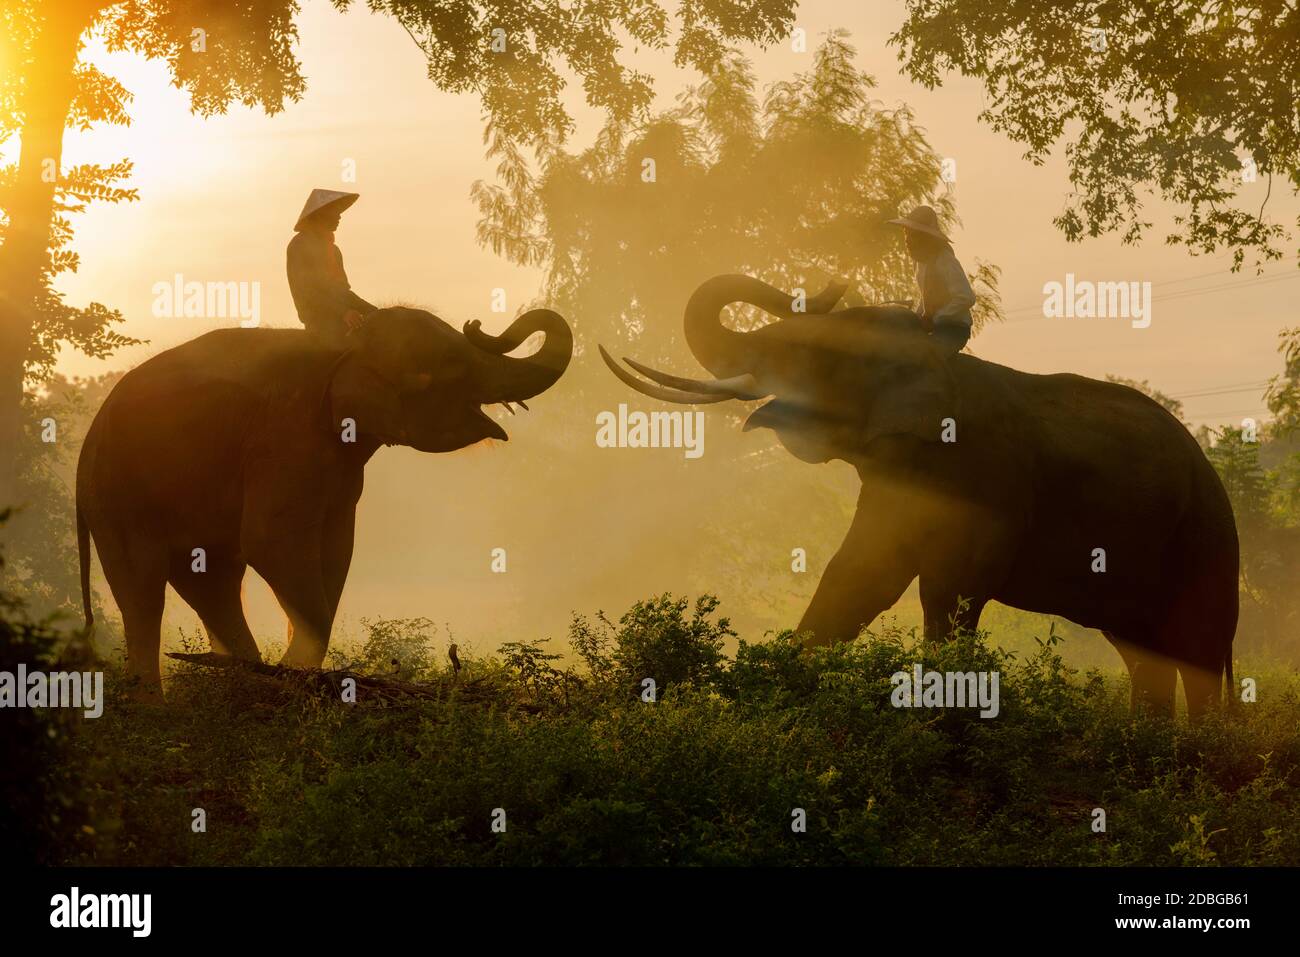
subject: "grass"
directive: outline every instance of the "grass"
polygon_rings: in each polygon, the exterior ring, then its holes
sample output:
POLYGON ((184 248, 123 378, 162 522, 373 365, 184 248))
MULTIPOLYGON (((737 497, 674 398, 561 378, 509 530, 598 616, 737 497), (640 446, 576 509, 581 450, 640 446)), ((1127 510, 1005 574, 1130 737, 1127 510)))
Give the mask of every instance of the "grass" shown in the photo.
POLYGON ((545 642, 507 643, 497 655, 468 658, 455 685, 423 619, 366 623, 363 641, 334 653, 331 664, 443 686, 445 695, 396 707, 322 697, 294 682, 195 666, 174 669, 165 707, 131 704, 114 669, 104 717, 76 724, 60 759, 82 770, 77 810, 49 832, 46 858, 57 862, 102 864, 587 865, 1271 865, 1300 863, 1300 677, 1282 668, 1237 667, 1258 682, 1259 698, 1195 725, 1129 713, 1126 678, 1068 667, 1053 635, 1027 653, 1002 651, 988 634, 967 634, 939 648, 925 647, 913 632, 891 627, 842 646, 805 652, 789 633, 739 643, 711 597, 690 603, 667 595, 639 603, 617 620, 575 618, 569 632, 570 666, 545 642), (891 675, 920 661, 927 670, 1000 671, 1001 713, 985 720, 972 710, 898 709, 890 706, 891 675), (194 809, 204 811, 206 831, 194 831, 194 809), (655 679, 655 701, 644 700, 646 677, 655 679), (1105 813, 1105 831, 1094 830, 1098 808, 1105 813), (807 830, 792 829, 799 808, 807 830), (474 699, 457 691, 473 681, 474 699))

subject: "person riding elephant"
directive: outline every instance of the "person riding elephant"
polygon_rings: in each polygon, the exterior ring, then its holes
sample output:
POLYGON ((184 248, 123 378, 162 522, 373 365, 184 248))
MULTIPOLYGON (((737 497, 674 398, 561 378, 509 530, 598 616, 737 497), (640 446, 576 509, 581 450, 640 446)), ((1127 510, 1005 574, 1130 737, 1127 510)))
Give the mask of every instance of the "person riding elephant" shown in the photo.
POLYGON ((153 356, 126 373, 106 397, 86 433, 77 465, 75 512, 82 596, 87 628, 93 627, 89 576, 93 546, 120 614, 134 692, 145 699, 161 697, 160 630, 166 590, 169 585, 202 619, 215 652, 257 662, 261 655, 243 613, 241 587, 250 567, 271 587, 290 624, 283 664, 315 668, 323 661, 352 558, 356 512, 367 462, 385 446, 399 445, 427 453, 451 452, 486 440, 506 441, 507 434, 482 406, 523 402, 552 388, 565 372, 573 352, 573 335, 564 317, 546 308, 529 309, 496 336, 471 320, 459 331, 432 313, 408 306, 377 309, 341 344, 294 329, 220 328, 153 356), (528 356, 510 355, 538 333, 543 345, 528 356))
POLYGON ((955 256, 950 240, 942 231, 935 211, 930 206, 918 206, 902 218, 888 220, 889 224, 903 227, 907 251, 916 264, 916 279, 920 295, 918 313, 933 338, 953 354, 961 351, 969 339, 972 329, 971 309, 975 304, 976 298, 962 265, 955 256))
POLYGON ((288 245, 286 253, 287 276, 293 300, 300 319, 306 329, 329 341, 342 342, 346 335, 359 326, 363 318, 377 310, 374 306, 352 291, 344 268, 342 255, 334 239, 343 212, 356 202, 360 194, 313 188, 294 227, 296 234, 288 245))
POLYGON ((747 275, 720 275, 701 284, 686 304, 683 328, 687 345, 712 378, 678 377, 627 359, 625 369, 601 347, 600 356, 618 378, 636 391, 662 401, 696 406, 730 400, 758 403, 743 429, 771 429, 786 450, 805 463, 848 462, 859 474, 858 506, 841 547, 829 560, 797 629, 809 646, 852 640, 918 581, 926 639, 940 642, 957 628, 975 630, 988 602, 1061 617, 1100 631, 1115 646, 1130 674, 1133 701, 1172 714, 1177 679, 1181 675, 1190 716, 1201 716, 1234 689, 1232 650, 1238 612, 1239 546, 1231 504, 1218 473, 1186 426, 1159 404, 1133 388, 1070 374, 1032 375, 950 350, 925 331, 912 310, 893 305, 832 310, 843 282, 808 300, 817 310, 797 310, 799 298, 747 275), (723 312, 736 302, 758 306, 775 320, 744 333, 723 323, 723 312))

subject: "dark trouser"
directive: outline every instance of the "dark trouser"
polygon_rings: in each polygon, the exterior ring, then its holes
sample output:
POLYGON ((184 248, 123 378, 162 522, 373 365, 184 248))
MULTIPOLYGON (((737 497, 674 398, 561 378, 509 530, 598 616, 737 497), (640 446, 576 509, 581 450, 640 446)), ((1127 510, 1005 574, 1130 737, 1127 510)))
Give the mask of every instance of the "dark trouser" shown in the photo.
POLYGON ((970 338, 971 328, 968 316, 965 322, 955 320, 951 318, 935 321, 932 334, 935 341, 939 344, 950 354, 960 352, 970 338))
POLYGON ((332 345, 345 346, 345 338, 348 330, 345 322, 341 317, 315 317, 309 322, 304 321, 304 325, 308 332, 332 345))

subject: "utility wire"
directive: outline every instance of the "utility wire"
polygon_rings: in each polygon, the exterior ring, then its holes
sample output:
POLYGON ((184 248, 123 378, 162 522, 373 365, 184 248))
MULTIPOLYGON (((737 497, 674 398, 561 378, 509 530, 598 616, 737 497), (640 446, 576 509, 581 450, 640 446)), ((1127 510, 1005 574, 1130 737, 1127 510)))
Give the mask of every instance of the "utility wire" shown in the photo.
MULTIPOLYGON (((1179 278, 1156 281, 1152 284, 1153 288, 1194 281, 1207 278, 1223 276, 1228 270, 1221 268, 1212 271, 1179 278)), ((1265 274, 1261 276, 1243 277, 1239 282, 1246 283, 1288 275, 1300 275, 1300 272, 1287 271, 1283 272, 1265 274)), ((1012 312, 1022 312, 1039 308, 1035 305, 1027 305, 1008 311, 1012 312)), ((1234 280, 1229 284, 1235 284, 1234 280)))
MULTIPOLYGON (((1292 280, 1300 279, 1300 270, 1292 273, 1268 275, 1239 281, 1232 281, 1206 287, 1177 291, 1171 294, 1158 297, 1162 303, 1194 296, 1230 290, 1238 290, 1292 280)), ((1032 306, 1028 306, 1006 311, 1007 323, 1020 322, 1038 318, 1049 318, 1042 315, 1042 304, 1032 306)))
POLYGON ((1267 381, 1247 386, 1235 388, 1220 388, 1204 391, 1175 394, 1170 394, 1168 398, 1183 399, 1188 399, 1214 396, 1261 390, 1267 386, 1267 381))

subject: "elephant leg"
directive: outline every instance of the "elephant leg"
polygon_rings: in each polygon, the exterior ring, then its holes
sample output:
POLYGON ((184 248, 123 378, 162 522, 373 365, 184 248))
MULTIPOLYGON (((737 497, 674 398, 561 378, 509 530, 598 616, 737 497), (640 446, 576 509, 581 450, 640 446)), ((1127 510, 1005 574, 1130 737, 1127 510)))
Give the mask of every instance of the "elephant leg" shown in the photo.
POLYGON ((1134 713, 1144 708, 1166 717, 1172 717, 1174 712, 1177 675, 1176 664, 1164 656, 1143 647, 1122 635, 1111 632, 1103 632, 1118 650, 1130 675, 1131 691, 1131 709, 1134 713))
POLYGON ((245 475, 246 488, 240 532, 240 553, 271 589, 288 618, 287 645, 280 664, 297 667, 320 667, 327 650, 335 609, 324 581, 323 566, 324 543, 327 527, 327 491, 322 477, 302 474, 306 463, 267 463, 245 475))
MULTIPOLYGON (((1195 722, 1208 711, 1218 707, 1222 699, 1225 667, 1229 658, 1237 624, 1236 564, 1226 570, 1216 568, 1213 573, 1187 571, 1183 580, 1183 590, 1172 603, 1168 617, 1158 631, 1159 646, 1176 662, 1183 681, 1189 719, 1195 722)), ((1236 689, 1228 688, 1227 695, 1233 695, 1236 689)))
POLYGON ((841 547, 828 564, 809 606, 802 617, 797 630, 805 635, 805 645, 814 646, 852 640, 881 613, 894 604, 917 574, 916 566, 903 542, 886 527, 881 527, 864 516, 860 508, 841 547))
POLYGON ((1189 719, 1193 721, 1199 720, 1205 713, 1219 706, 1221 694, 1222 675, 1221 671, 1188 664, 1179 664, 1178 669, 1182 677, 1184 690, 1186 695, 1189 719))
POLYGON ((288 618, 288 645, 280 664, 296 667, 318 668, 324 660, 333 623, 333 612, 323 579, 319 539, 304 541, 297 535, 286 534, 283 538, 249 553, 249 563, 268 583, 288 618))
POLYGON ((1161 628, 1160 647, 1166 649, 1182 678, 1189 720, 1196 721, 1207 712, 1220 706, 1224 667, 1234 630, 1230 625, 1225 629, 1211 614, 1205 614, 1197 621, 1192 611, 1181 611, 1161 628))
POLYGON ((132 695, 141 700, 159 702, 162 698, 161 675, 159 657, 161 640, 160 629, 165 600, 165 582, 152 581, 144 584, 124 601, 119 599, 127 649, 127 669, 135 684, 132 695))
POLYGON ((247 566, 235 559, 214 561, 210 559, 207 572, 194 573, 186 563, 183 567, 174 566, 169 581, 182 599, 194 609, 204 623, 213 652, 252 661, 260 661, 260 652, 248 626, 242 604, 242 582, 247 566))
POLYGON ((924 616, 924 638, 927 643, 937 643, 947 640, 955 630, 974 631, 977 627, 984 608, 987 603, 987 598, 973 598, 955 589, 935 585, 922 575, 920 585, 920 595, 924 616))
POLYGON ((329 517, 324 530, 322 553, 322 571, 327 600, 332 618, 336 614, 349 570, 354 547, 355 505, 339 510, 329 517))
POLYGON ((104 573, 122 617, 126 649, 126 670, 132 682, 131 695, 139 701, 162 701, 162 693, 160 665, 161 621, 164 608, 167 576, 167 557, 163 546, 153 543, 142 535, 128 538, 118 529, 118 534, 104 533, 96 542, 104 573))
POLYGON ((1149 708, 1153 713, 1166 717, 1172 717, 1174 713, 1177 672, 1174 664, 1158 656, 1139 658, 1132 672, 1135 708, 1149 708))

